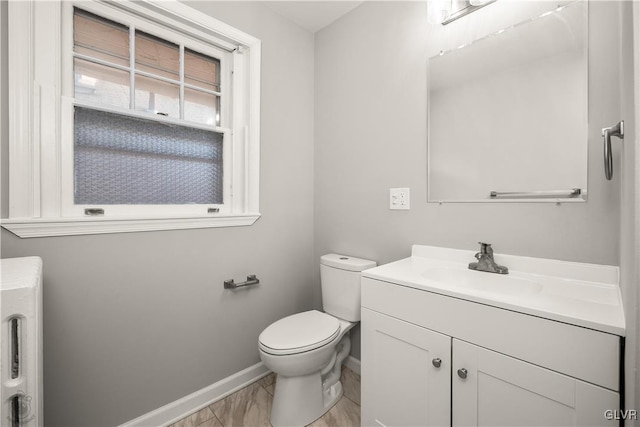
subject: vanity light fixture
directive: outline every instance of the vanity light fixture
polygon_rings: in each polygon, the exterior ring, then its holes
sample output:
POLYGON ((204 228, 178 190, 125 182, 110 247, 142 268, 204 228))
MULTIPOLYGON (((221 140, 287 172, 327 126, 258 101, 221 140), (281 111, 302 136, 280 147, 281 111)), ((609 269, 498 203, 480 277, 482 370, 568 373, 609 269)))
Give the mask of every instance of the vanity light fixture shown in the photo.
POLYGON ((428 22, 432 24, 439 24, 443 22, 448 19, 452 11, 452 4, 453 0, 430 0, 427 2, 428 14, 428 22))
POLYGON ((492 2, 492 0, 469 0, 470 5, 475 6, 482 6, 488 4, 492 2))
POLYGON ((431 23, 440 23, 444 25, 448 24, 466 15, 475 11, 496 1, 497 0, 428 0, 428 21, 431 23))

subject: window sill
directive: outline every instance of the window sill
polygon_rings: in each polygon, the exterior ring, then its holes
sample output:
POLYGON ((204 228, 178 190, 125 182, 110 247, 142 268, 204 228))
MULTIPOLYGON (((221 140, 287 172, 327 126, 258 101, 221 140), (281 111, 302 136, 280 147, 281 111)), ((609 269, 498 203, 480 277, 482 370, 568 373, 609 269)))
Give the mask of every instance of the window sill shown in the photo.
POLYGON ((0 223, 3 228, 22 238, 62 236, 118 233, 152 231, 211 228, 245 226, 253 225, 260 217, 260 213, 249 213, 251 214, 228 215, 203 218, 186 217, 168 218, 122 218, 118 219, 108 218, 27 218, 9 219, 3 218, 0 223))

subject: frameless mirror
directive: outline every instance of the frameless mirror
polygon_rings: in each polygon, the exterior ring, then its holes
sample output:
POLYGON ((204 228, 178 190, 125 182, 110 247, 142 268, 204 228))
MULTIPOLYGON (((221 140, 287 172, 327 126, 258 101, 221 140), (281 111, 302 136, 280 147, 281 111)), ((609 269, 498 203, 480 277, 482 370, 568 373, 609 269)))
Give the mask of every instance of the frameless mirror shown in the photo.
POLYGON ((429 58, 428 127, 428 200, 434 202, 487 201, 498 200, 585 200, 587 189, 588 80, 587 47, 588 14, 586 1, 572 3, 465 45, 429 58))

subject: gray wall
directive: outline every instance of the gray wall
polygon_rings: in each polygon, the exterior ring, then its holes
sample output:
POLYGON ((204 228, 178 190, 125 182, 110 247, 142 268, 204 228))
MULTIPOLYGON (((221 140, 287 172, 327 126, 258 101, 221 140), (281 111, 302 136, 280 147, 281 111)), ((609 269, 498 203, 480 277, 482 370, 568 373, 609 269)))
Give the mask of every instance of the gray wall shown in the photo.
POLYGON ((622 44, 622 67, 620 79, 622 90, 622 117, 625 122, 625 135, 618 171, 621 177, 621 220, 620 243, 620 276, 625 312, 627 331, 625 352, 626 386, 626 408, 637 409, 639 400, 640 386, 640 328, 638 322, 638 311, 640 307, 640 272, 639 268, 640 244, 640 201, 639 197, 640 157, 637 147, 637 127, 634 95, 638 95, 634 86, 634 50, 634 46, 633 13, 632 8, 639 6, 625 1, 622 6, 620 36, 626 42, 622 44))
MULTIPOLYGON (((6 24, 7 16, 8 2, 0 1, 0 139, 3 147, 8 138, 7 114, 8 108, 8 99, 7 92, 8 86, 7 65, 8 61, 7 57, 8 51, 7 36, 8 29, 6 24)), ((6 150, 0 151, 0 217, 4 217, 8 216, 8 157, 6 150)))
MULTIPOLYGON (((311 308, 313 301, 313 184, 313 35, 304 31, 257 3, 233 4, 213 2, 194 6, 263 40, 262 47, 261 210, 263 217, 252 227, 29 239, 20 239, 2 230, 2 257, 37 255, 44 259, 44 352, 45 416, 47 426, 107 426, 122 423, 200 389, 260 361, 256 342, 260 332, 270 323, 286 315, 311 308), (237 292, 223 291, 222 284, 226 278, 241 279, 252 272, 261 279, 261 286, 237 292)), ((2 155, 6 156, 7 138, 2 133, 2 155)), ((3 54, 3 71, 7 63, 3 54)))
MULTIPOLYGON (((315 153, 314 158, 315 256, 330 252, 346 253, 384 263, 409 256, 412 243, 475 250, 478 240, 494 243, 495 252, 602 264, 619 265, 620 174, 608 183, 603 178, 601 129, 620 120, 619 67, 611 52, 618 52, 619 33, 610 29, 619 27, 620 5, 613 2, 590 2, 590 51, 589 156, 588 203, 555 205, 542 203, 478 204, 461 203, 440 205, 426 202, 427 169, 426 124, 426 65, 429 52, 434 53, 462 38, 491 26, 492 8, 500 6, 498 2, 445 27, 426 24, 426 4, 422 2, 367 2, 315 35, 315 153), (388 207, 390 187, 411 187, 411 211, 390 211, 388 207)), ((357 330, 352 355, 360 357, 357 330)), ((521 7, 523 2, 506 2, 500 8, 521 7)), ((555 7, 547 2, 536 2, 531 7, 555 7)), ((617 150, 615 164, 621 164, 617 150)))

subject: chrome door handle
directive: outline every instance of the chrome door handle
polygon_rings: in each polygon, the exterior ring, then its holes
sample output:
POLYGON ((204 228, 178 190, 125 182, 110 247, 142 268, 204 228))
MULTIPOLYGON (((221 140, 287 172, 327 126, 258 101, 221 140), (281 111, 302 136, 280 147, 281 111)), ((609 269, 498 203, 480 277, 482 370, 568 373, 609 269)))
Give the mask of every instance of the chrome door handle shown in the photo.
POLYGON ((440 358, 436 358, 432 360, 433 367, 440 368, 442 362, 440 358))
POLYGON ((457 370, 457 373, 460 378, 465 379, 467 378, 468 372, 465 368, 462 368, 457 370))

